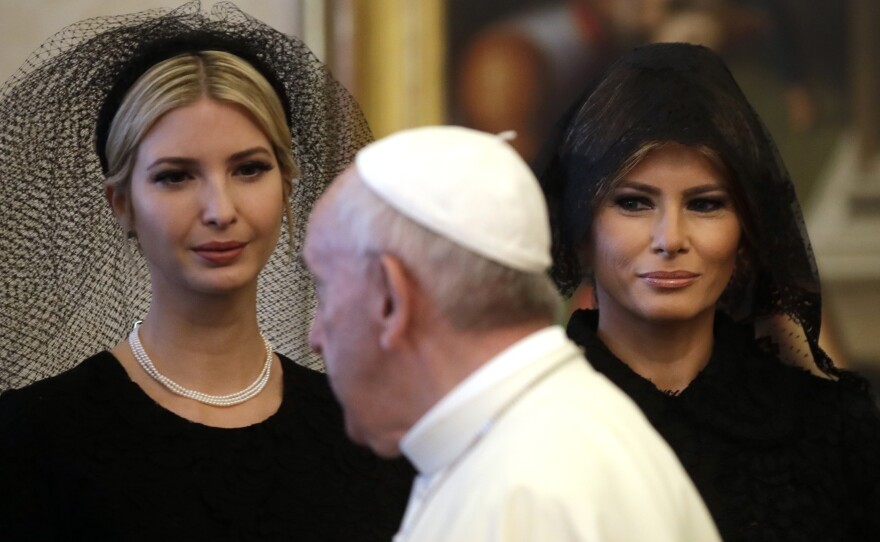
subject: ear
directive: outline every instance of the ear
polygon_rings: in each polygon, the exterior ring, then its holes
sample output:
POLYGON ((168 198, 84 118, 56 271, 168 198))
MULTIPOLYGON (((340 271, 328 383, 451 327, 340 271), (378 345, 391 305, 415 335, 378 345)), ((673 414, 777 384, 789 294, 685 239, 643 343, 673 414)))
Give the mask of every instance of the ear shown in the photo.
POLYGON ((383 254, 379 259, 379 272, 381 276, 382 300, 380 321, 382 329, 380 336, 380 346, 386 350, 398 347, 410 331, 417 293, 415 283, 400 260, 391 255, 383 254))
POLYGON ((133 228, 133 224, 131 224, 131 212, 129 199, 123 191, 118 190, 116 185, 107 183, 104 188, 105 197, 115 216, 117 221, 125 232, 130 232, 133 228))

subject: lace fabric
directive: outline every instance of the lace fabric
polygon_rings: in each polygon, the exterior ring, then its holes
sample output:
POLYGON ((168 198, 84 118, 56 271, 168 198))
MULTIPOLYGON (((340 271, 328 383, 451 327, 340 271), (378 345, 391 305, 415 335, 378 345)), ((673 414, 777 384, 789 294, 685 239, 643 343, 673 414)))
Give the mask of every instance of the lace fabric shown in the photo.
POLYGON ((554 279, 563 292, 570 295, 589 273, 578 260, 578 250, 591 225, 596 197, 631 155, 645 143, 676 142, 687 145, 709 147, 720 156, 743 193, 743 223, 748 251, 737 263, 737 271, 720 302, 724 310, 738 321, 748 321, 772 338, 781 357, 792 364, 814 368, 834 378, 842 378, 863 384, 850 374, 840 372, 817 344, 822 316, 819 275, 794 186, 771 137, 721 59, 707 48, 685 44, 655 44, 638 48, 623 56, 595 81, 560 120, 536 167, 548 201, 553 231, 554 279))
POLYGON ((47 40, 0 89, 0 275, 3 281, 0 311, 0 390, 19 387, 70 368, 88 355, 114 344, 146 310, 151 299, 146 265, 133 242, 125 240, 104 198, 102 165, 95 147, 96 121, 109 93, 146 51, 199 34, 237 44, 235 52, 253 60, 279 91, 291 126, 293 157, 302 172, 291 196, 293 240, 284 228, 275 252, 260 276, 258 299, 260 326, 278 351, 292 355, 298 363, 320 369, 321 359, 308 351, 307 335, 315 304, 311 277, 291 251, 300 251, 309 210, 326 185, 349 163, 356 151, 371 139, 370 131, 355 101, 299 39, 278 32, 227 3, 218 3, 206 14, 197 0, 172 10, 150 10, 134 14, 90 19, 71 25, 47 40))

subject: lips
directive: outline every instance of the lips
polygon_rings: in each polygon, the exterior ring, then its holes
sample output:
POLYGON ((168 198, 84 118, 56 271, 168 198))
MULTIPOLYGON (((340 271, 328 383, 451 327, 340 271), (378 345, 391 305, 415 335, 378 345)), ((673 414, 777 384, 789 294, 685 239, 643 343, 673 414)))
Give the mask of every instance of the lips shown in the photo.
POLYGON ((657 288, 670 289, 683 288, 692 284, 700 278, 700 275, 692 272, 679 270, 673 271, 656 271, 639 274, 640 278, 650 285, 657 288))
POLYGON ((234 261, 244 250, 246 244, 238 241, 214 241, 195 246, 192 250, 201 258, 213 264, 225 264, 234 261))

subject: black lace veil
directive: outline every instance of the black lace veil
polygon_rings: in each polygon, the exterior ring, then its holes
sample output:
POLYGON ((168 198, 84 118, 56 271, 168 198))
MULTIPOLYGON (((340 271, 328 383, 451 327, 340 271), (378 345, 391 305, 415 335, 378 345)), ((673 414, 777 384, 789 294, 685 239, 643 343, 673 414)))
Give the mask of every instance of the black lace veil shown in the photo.
POLYGON ((737 271, 719 305, 735 319, 755 324, 756 335, 770 337, 784 360, 837 377, 841 375, 818 345, 821 316, 820 284, 817 268, 794 187, 771 137, 721 59, 707 48, 686 44, 654 44, 635 49, 618 60, 584 93, 561 120, 536 167, 549 204, 553 233, 554 266, 551 272, 562 292, 569 295, 589 273, 577 259, 578 248, 591 227, 596 196, 625 163, 642 145, 670 141, 692 146, 706 146, 720 156, 742 195, 742 219, 747 249, 737 263, 737 271))
POLYGON ((20 386, 62 371, 126 335, 133 321, 146 313, 150 295, 146 264, 131 241, 126 240, 104 198, 102 165, 96 150, 96 123, 103 103, 120 80, 138 73, 137 63, 150 58, 149 51, 199 38, 245 58, 266 75, 281 96, 291 130, 293 157, 301 172, 291 195, 293 240, 284 228, 276 250, 260 277, 258 311, 261 327, 278 351, 305 365, 321 368, 320 358, 308 351, 307 336, 315 304, 311 277, 292 253, 301 249, 308 212, 327 184, 351 161, 355 152, 372 138, 356 102, 300 40, 281 33, 224 2, 205 14, 196 0, 173 10, 151 10, 128 15, 88 19, 67 27, 44 43, 0 89, 0 303, 0 390, 20 386))

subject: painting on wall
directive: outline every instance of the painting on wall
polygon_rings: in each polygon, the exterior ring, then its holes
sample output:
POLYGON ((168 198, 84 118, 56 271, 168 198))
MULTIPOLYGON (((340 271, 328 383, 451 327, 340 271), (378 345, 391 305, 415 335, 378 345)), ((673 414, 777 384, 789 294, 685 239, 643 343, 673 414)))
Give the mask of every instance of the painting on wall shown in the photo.
POLYGON ((490 0, 482 2, 448 1, 448 120, 489 131, 517 130, 519 151, 532 161, 555 120, 586 85, 624 50, 650 41, 686 41, 704 44, 721 52, 749 98, 774 135, 803 196, 808 196, 836 139, 847 120, 848 82, 846 29, 848 24, 846 3, 809 4, 788 0, 490 0))

